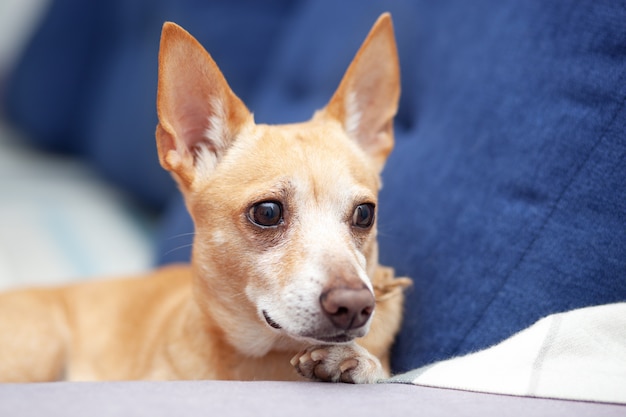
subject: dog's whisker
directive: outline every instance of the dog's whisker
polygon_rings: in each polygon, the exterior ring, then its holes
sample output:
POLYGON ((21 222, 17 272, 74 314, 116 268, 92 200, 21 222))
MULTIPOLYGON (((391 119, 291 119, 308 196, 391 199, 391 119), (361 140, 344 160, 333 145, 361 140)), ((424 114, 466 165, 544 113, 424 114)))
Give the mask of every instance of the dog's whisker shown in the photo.
POLYGON ((179 251, 184 249, 189 248, 193 246, 192 244, 184 244, 186 245, 181 245, 173 248, 165 252, 164 255, 168 255, 174 252, 179 251))
POLYGON ((195 231, 193 232, 181 233, 176 235, 170 236, 165 238, 165 240, 171 240, 189 236, 195 236, 196 232, 195 231))

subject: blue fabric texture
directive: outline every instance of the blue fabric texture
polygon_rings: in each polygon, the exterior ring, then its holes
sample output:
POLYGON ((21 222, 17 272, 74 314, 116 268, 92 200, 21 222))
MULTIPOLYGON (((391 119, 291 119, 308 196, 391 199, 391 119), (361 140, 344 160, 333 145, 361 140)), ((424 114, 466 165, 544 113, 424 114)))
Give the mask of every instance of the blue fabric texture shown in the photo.
POLYGON ((414 278, 415 286, 406 305, 406 320, 394 352, 394 365, 399 371, 486 347, 528 326, 549 313, 626 299, 626 140, 624 135, 626 87, 626 8, 614 2, 583 2, 572 8, 564 4, 541 2, 483 2, 456 2, 453 7, 424 8, 416 19, 415 69, 408 76, 403 92, 418 90, 413 129, 397 132, 398 143, 385 173, 380 222, 382 260, 414 278))
POLYGON ((372 23, 383 10, 392 11, 401 58, 403 93, 396 123, 396 147, 384 171, 379 220, 381 261, 415 280, 407 295, 405 320, 391 359, 397 373, 492 345, 551 313, 626 299, 626 24, 626 2, 587 0, 573 5, 540 1, 369 1, 230 1, 85 2, 58 0, 51 9, 9 82, 4 102, 8 117, 43 147, 82 154, 108 178, 163 213, 159 254, 161 263, 188 259, 193 227, 173 183, 159 167, 154 148, 156 61, 160 25, 170 19, 184 26, 208 48, 236 93, 250 106, 258 122, 280 123, 304 120, 326 103, 372 23))

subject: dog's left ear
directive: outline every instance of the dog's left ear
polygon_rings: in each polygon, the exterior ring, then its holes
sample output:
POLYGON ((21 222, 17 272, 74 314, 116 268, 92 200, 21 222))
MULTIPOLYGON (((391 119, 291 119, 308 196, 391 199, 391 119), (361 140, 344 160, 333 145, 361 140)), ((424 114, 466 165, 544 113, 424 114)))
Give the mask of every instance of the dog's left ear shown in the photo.
POLYGON ((398 56, 391 17, 388 12, 379 17, 346 72, 337 90, 322 114, 336 119, 341 123, 348 135, 358 143, 372 159, 376 167, 380 171, 393 147, 393 119, 397 111, 400 92, 400 80, 398 56))

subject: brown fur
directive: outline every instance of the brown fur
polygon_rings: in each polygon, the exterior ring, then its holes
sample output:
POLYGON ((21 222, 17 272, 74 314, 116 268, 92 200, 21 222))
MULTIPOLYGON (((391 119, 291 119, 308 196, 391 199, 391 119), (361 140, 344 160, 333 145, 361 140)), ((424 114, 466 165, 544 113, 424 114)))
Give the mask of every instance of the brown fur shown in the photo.
MULTIPOLYGON (((384 14, 372 29, 328 106, 306 123, 278 126, 256 125, 250 112, 231 90, 212 59, 189 33, 170 23, 164 26, 159 64, 157 148, 162 166, 170 171, 179 184, 196 227, 192 264, 166 267, 141 277, 81 283, 59 288, 17 290, 0 295, 0 381, 179 379, 295 380, 305 378, 354 382, 371 382, 387 374, 389 348, 401 322, 402 290, 409 280, 393 278, 393 270, 378 265, 375 223, 370 229, 351 226, 353 208, 362 203, 375 204, 380 186, 379 174, 393 145, 392 119, 396 112, 399 93, 398 63, 390 17, 384 14), (318 291, 343 287, 347 281, 361 282, 376 294, 376 306, 369 333, 355 342, 324 343, 317 340, 335 332, 317 306, 318 291), (274 227, 258 227, 249 218, 254 205, 264 201, 279 201, 283 210, 282 224, 274 227), (267 312, 281 324, 271 326, 267 312)), ((359 337, 367 328, 348 329, 343 336, 359 337)))

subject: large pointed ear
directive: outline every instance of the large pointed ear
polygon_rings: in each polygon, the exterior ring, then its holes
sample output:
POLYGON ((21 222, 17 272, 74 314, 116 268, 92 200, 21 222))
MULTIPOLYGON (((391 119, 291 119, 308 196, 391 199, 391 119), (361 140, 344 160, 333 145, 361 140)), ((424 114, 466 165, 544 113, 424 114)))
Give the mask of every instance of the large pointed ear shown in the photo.
POLYGON ((387 12, 379 17, 346 72, 336 92, 322 113, 338 120, 351 138, 358 142, 372 159, 376 167, 381 171, 393 145, 393 119, 397 111, 400 89, 399 63, 391 16, 387 12))
POLYGON ((238 97, 233 93, 219 69, 208 53, 192 36, 179 26, 169 22, 164 24, 160 43, 157 106, 159 122, 156 133, 157 145, 160 162, 163 167, 172 173, 182 187, 189 188, 196 178, 211 171, 229 147, 240 129, 247 123, 253 123, 251 114, 238 97))

